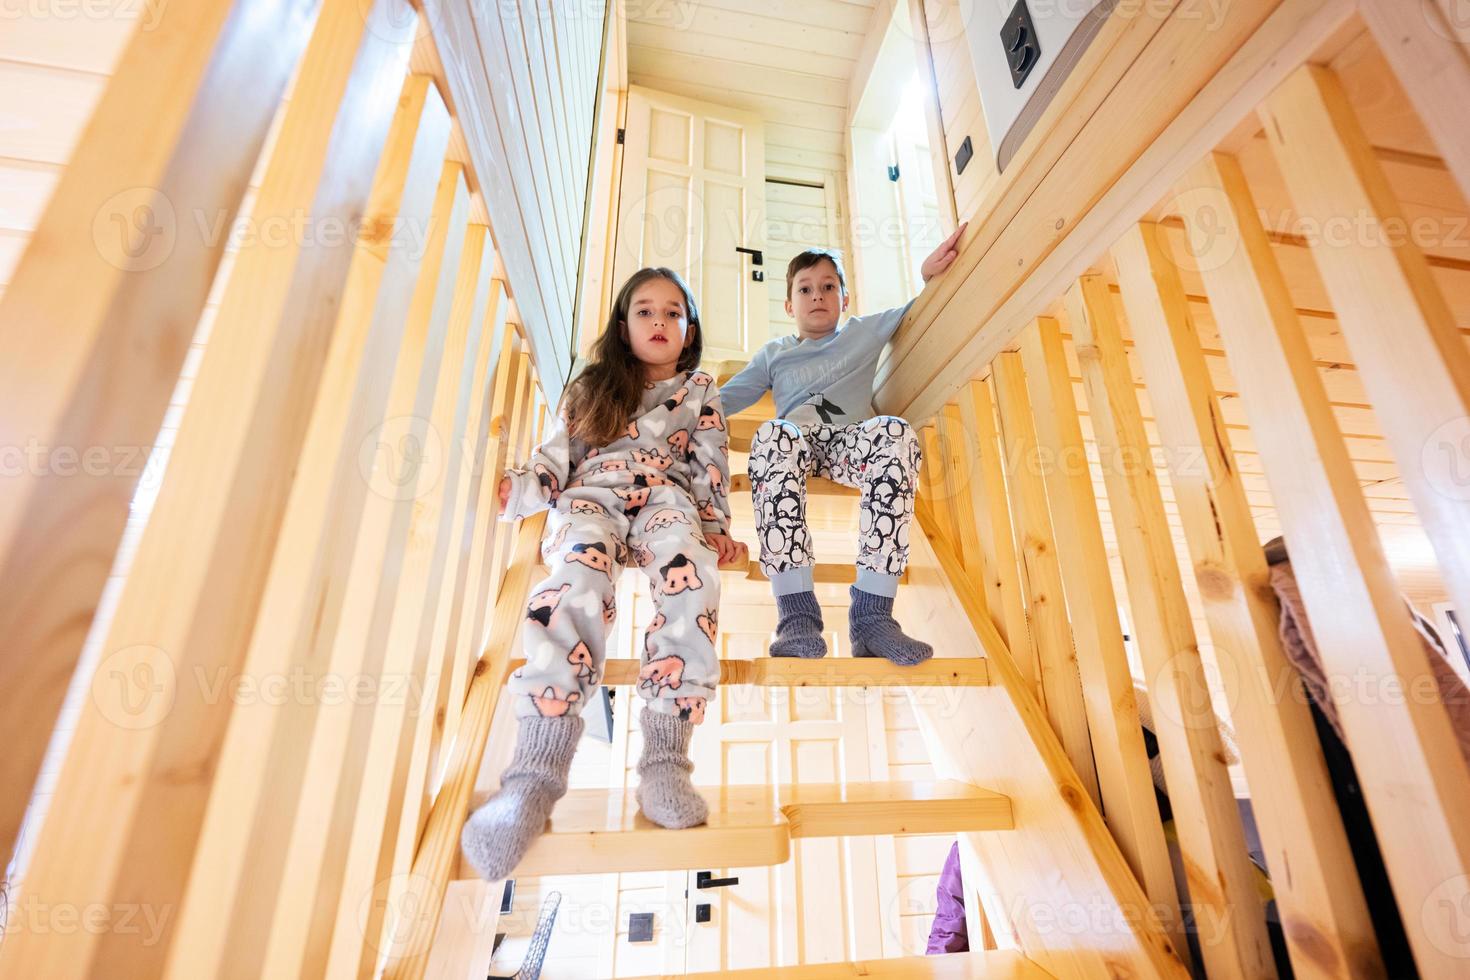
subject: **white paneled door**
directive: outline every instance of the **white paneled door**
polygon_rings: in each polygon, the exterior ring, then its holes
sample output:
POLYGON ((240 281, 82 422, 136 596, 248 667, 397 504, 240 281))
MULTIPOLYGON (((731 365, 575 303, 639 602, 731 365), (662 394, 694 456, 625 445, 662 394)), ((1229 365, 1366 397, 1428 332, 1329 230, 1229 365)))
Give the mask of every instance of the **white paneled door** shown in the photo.
POLYGON ((614 291, 634 272, 645 266, 668 266, 689 282, 703 318, 705 357, 710 360, 745 359, 769 339, 766 275, 784 275, 783 271, 756 264, 754 254, 765 248, 764 136, 760 118, 750 113, 635 86, 629 92, 622 185, 619 198, 614 291))

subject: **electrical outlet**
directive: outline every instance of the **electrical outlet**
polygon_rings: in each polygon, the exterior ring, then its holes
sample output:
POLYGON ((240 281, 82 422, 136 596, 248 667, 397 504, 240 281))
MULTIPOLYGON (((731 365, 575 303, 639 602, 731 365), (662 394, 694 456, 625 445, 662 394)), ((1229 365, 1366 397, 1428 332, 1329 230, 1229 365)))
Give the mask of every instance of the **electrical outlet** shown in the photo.
POLYGON ((1040 59, 1041 51, 1039 41, 1026 0, 1019 0, 1000 29, 1000 39, 1005 50, 1005 56, 1014 87, 1019 90, 1040 59))

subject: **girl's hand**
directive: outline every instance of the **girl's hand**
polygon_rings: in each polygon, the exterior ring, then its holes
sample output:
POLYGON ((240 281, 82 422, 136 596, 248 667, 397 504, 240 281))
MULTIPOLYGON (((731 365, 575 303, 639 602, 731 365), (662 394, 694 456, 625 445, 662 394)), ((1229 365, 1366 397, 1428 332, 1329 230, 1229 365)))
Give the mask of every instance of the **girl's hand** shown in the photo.
POLYGON ((740 561, 748 561, 748 549, 744 544, 725 534, 713 533, 706 533, 705 540, 717 551, 719 564, 723 566, 740 561))
POLYGON ((958 256, 957 242, 968 226, 968 222, 963 222, 925 259, 921 267, 922 280, 927 283, 930 279, 946 270, 958 256))
POLYGON ((498 486, 498 500, 499 504, 498 513, 503 515, 508 504, 512 488, 512 480, 507 476, 501 479, 498 486))

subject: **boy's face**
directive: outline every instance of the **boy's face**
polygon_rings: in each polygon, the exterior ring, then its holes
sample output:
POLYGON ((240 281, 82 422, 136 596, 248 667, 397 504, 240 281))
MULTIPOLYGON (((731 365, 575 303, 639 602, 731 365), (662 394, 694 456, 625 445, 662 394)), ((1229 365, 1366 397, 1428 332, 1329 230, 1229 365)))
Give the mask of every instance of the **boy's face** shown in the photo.
POLYGON ((676 284, 664 278, 653 278, 639 286, 633 293, 625 326, 629 343, 636 357, 644 366, 649 380, 657 380, 672 377, 684 348, 693 341, 693 332, 689 327, 686 305, 682 291, 676 284))
POLYGON ((799 334, 805 339, 823 337, 834 330, 842 313, 847 309, 848 296, 838 277, 836 268, 830 260, 824 258, 814 265, 800 271, 794 276, 785 306, 787 314, 794 318, 799 334))

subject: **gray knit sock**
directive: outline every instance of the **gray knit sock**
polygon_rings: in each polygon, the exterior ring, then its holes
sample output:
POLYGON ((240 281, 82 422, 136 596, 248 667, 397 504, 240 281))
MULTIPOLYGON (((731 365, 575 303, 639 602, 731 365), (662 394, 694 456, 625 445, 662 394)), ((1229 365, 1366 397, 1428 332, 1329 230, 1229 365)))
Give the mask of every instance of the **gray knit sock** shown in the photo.
POLYGON ((775 596, 779 615, 775 638, 770 645, 769 652, 772 657, 793 657, 813 659, 825 657, 828 651, 823 634, 823 624, 820 606, 813 591, 806 591, 775 596))
POLYGON ((568 772, 585 724, 580 716, 522 717, 513 758, 501 778, 501 789, 472 814, 460 835, 463 853, 475 870, 489 882, 507 879, 531 844, 543 831, 555 803, 566 793, 568 772))
POLYGON ((704 823, 708 814, 707 802, 695 789, 690 778, 693 766, 688 757, 688 746, 694 725, 676 715, 658 712, 644 706, 640 718, 644 741, 638 768, 640 780, 636 793, 642 812, 656 824, 669 829, 682 829, 704 823))
POLYGON ((902 665, 914 665, 932 657, 933 649, 930 645, 906 636, 892 616, 893 598, 864 592, 853 585, 850 589, 851 605, 849 615, 849 629, 853 657, 880 657, 902 665))

